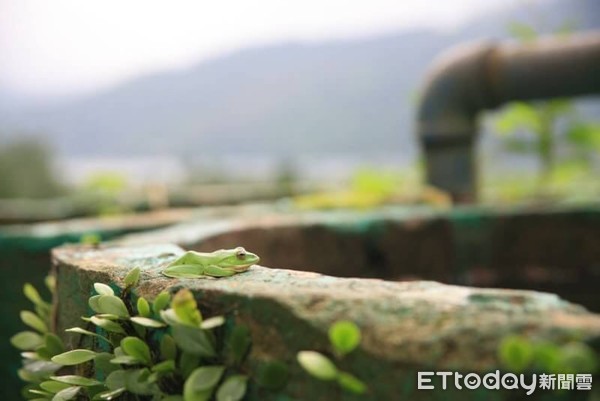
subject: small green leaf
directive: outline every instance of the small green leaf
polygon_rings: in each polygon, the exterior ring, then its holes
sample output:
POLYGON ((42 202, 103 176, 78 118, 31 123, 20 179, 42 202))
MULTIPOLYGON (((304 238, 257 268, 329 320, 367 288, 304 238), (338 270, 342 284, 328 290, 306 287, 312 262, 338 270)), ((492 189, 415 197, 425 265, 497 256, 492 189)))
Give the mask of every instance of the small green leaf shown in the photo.
POLYGON ((109 286, 105 284, 101 283, 94 283, 94 288, 98 295, 101 295, 114 296, 114 292, 112 288, 109 286))
POLYGON ((129 313, 123 301, 119 298, 115 296, 111 295, 102 295, 97 299, 97 304, 100 309, 100 313, 104 313, 116 315, 122 317, 128 317, 129 313))
MULTIPOLYGON (((39 390, 34 388, 35 389, 30 389, 29 388, 28 393, 38 395, 40 395, 44 397, 52 397, 52 394, 46 391, 39 390)), ((46 400, 48 398, 43 398, 43 400, 46 400)))
POLYGON ((349 373, 340 371, 337 378, 338 384, 344 389, 353 393, 358 394, 363 394, 367 391, 367 386, 360 380, 349 373))
POLYGON ((122 387, 124 388, 120 388, 113 390, 106 391, 98 394, 94 397, 94 400, 116 400, 122 393, 126 391, 126 388, 122 387))
POLYGON ((146 368, 141 368, 143 369, 129 370, 126 371, 126 387, 127 391, 140 395, 151 395, 158 390, 155 384, 150 381, 150 371, 146 368))
POLYGON ((140 272, 141 272, 139 267, 133 268, 135 269, 130 270, 124 279, 124 284, 128 287, 137 285, 138 282, 140 277, 140 272))
POLYGON ((126 384, 126 377, 125 379, 126 371, 124 370, 115 370, 108 375, 105 382, 106 387, 111 390, 116 390, 120 388, 125 388, 126 384))
POLYGON ((172 360, 167 360, 159 363, 153 366, 151 369, 154 372, 158 372, 162 373, 174 371, 176 367, 175 366, 175 361, 171 359, 172 360))
POLYGON ((56 381, 50 380, 41 383, 40 386, 42 389, 53 394, 57 393, 66 388, 70 387, 70 385, 65 383, 61 383, 56 381))
POLYGON ((37 348, 36 349, 35 353, 36 352, 39 358, 39 359, 46 360, 50 360, 52 357, 53 356, 48 350, 45 346, 41 346, 37 348))
POLYGON ((289 374, 288 366, 278 361, 272 361, 259 365, 256 376, 256 380, 259 385, 270 390, 277 390, 282 388, 286 384, 289 374))
POLYGON ((510 371, 516 373, 522 372, 530 365, 533 360, 534 352, 534 347, 528 340, 520 336, 512 335, 514 336, 508 336, 503 339, 499 347, 498 353, 498 357, 501 363, 510 371))
POLYGON ((23 288, 23 292, 26 297, 35 305, 41 305, 46 306, 47 304, 41 297, 36 289, 30 283, 26 283, 23 288))
POLYGON ((183 396, 185 401, 205 401, 209 400, 225 369, 223 366, 204 366, 206 367, 201 367, 194 370, 185 382, 184 387, 184 392, 183 396))
POLYGON ((76 349, 55 356, 51 359, 54 363, 67 366, 75 365, 83 363, 92 360, 97 354, 91 350, 83 349, 76 349))
POLYGON ((184 351, 196 355, 206 357, 212 357, 216 355, 214 345, 207 333, 200 329, 191 327, 189 326, 177 325, 172 327, 172 336, 178 346, 184 351))
POLYGON ((334 323, 329 330, 329 338, 331 343, 339 355, 346 355, 355 349, 359 344, 361 340, 361 335, 360 330, 352 321, 339 321, 334 323))
POLYGON ((238 364, 242 362, 247 354, 249 350, 252 340, 251 341, 250 331, 247 326, 241 325, 236 325, 229 336, 228 341, 228 345, 232 355, 233 360, 238 364))
POLYGON ((213 329, 222 325, 225 323, 225 318, 222 316, 216 316, 205 320, 201 323, 200 327, 205 330, 213 329))
POLYGON ((337 367, 325 356, 315 351, 300 351, 297 355, 297 359, 301 366, 311 375, 321 380, 335 380, 338 375, 337 367))
POLYGON ((66 332, 70 332, 85 335, 96 337, 102 339, 108 343, 108 345, 112 343, 105 337, 96 333, 77 327, 73 327, 75 328, 70 328, 65 330, 66 332))
POLYGON ((559 356, 556 367, 552 370, 562 373, 576 374, 583 373, 588 373, 595 374, 598 369, 598 358, 594 350, 583 342, 573 342, 561 347, 559 356))
POLYGON ((147 365, 149 365, 152 363, 150 351, 149 346, 137 337, 126 337, 120 341, 121 348, 126 354, 135 358, 147 365))
POLYGON ((20 317, 24 324, 43 334, 47 332, 48 328, 46 324, 42 319, 32 312, 28 311, 20 311, 20 317))
POLYGON ((172 336, 165 334, 161 340, 160 345, 160 352, 162 359, 168 360, 171 359, 176 359, 177 355, 177 347, 175 342, 172 336))
POLYGON ((37 333, 30 331, 24 331, 17 334, 11 337, 10 341, 13 346, 20 350, 26 351, 33 350, 43 344, 43 340, 42 336, 37 333))
POLYGON ((163 323, 149 318, 143 317, 132 317, 130 320, 135 323, 142 326, 152 328, 161 328, 167 326, 163 323))
POLYGON ((65 401, 70 400, 76 397, 78 393, 81 389, 81 387, 76 386, 74 387, 70 387, 66 388, 55 394, 53 398, 52 397, 52 401, 65 401))
POLYGON ((94 359, 94 371, 97 377, 105 377, 114 371, 120 368, 116 365, 111 363, 111 361, 115 356, 114 354, 106 352, 102 352, 97 354, 97 355, 94 359))
POLYGON ((216 395, 217 401, 240 401, 244 396, 246 392, 247 382, 248 378, 244 375, 234 375, 227 378, 221 385, 217 391, 216 395))
POLYGON ((50 303, 45 305, 35 305, 34 308, 35 313, 44 321, 46 322, 50 320, 51 311, 51 307, 50 303))
POLYGON ((534 345, 534 358, 533 356, 535 367, 541 371, 551 373, 560 373, 560 371, 554 371, 555 367, 557 367, 560 356, 561 350, 559 346, 553 343, 549 342, 539 342, 534 345))
POLYGON ((51 357, 63 353, 65 349, 64 345, 61 339, 56 335, 52 333, 46 333, 44 336, 44 344, 50 356, 51 357))
POLYGON ((200 357, 186 352, 181 352, 181 357, 179 358, 179 362, 178 366, 184 379, 187 379, 191 374, 199 365, 200 361, 200 357))
POLYGON ((56 290, 56 277, 53 275, 49 275, 47 276, 46 276, 44 281, 47 288, 51 294, 54 294, 56 290))
POLYGON ((95 295, 88 298, 88 304, 91 309, 95 312, 98 313, 102 313, 98 300, 100 299, 101 295, 95 295))
POLYGON ((101 385, 102 383, 96 380, 80 376, 72 375, 66 375, 62 376, 51 376, 50 379, 54 380, 54 381, 71 385, 85 387, 101 385))
POLYGON ((122 334, 126 334, 123 328, 117 323, 113 321, 106 319, 98 318, 94 316, 93 316, 88 320, 97 326, 102 328, 107 331, 122 334))
POLYGON ((126 355, 123 355, 119 356, 114 357, 116 358, 111 359, 110 363, 114 364, 125 365, 138 365, 142 364, 142 361, 135 357, 126 355))
POLYGON ((29 351, 31 352, 21 352, 21 357, 25 359, 36 360, 40 360, 39 356, 38 356, 37 352, 33 352, 29 351))
POLYGON ((163 291, 157 295, 153 302, 153 309, 154 313, 158 314, 161 310, 165 309, 169 304, 171 298, 169 292, 165 291, 163 291))
POLYGON ((191 291, 187 289, 182 289, 175 294, 171 303, 171 306, 175 314, 182 323, 194 327, 199 327, 202 321, 202 317, 198 309, 196 301, 191 291))
POLYGON ((173 309, 169 308, 170 309, 161 310, 160 312, 160 316, 163 321, 170 326, 180 325, 184 324, 180 320, 176 315, 173 309))
POLYGON ((26 368, 18 370, 19 377, 25 381, 30 382, 34 382, 38 383, 46 379, 51 375, 55 374, 56 371, 62 366, 49 361, 40 360, 27 363, 26 368))
POLYGON ((149 318, 151 315, 150 305, 146 299, 142 297, 139 297, 137 301, 137 309, 138 313, 140 316, 149 318))
POLYGON ((122 319, 123 317, 114 314, 104 313, 98 313, 100 314, 96 314, 95 317, 105 319, 112 320, 114 321, 122 319))

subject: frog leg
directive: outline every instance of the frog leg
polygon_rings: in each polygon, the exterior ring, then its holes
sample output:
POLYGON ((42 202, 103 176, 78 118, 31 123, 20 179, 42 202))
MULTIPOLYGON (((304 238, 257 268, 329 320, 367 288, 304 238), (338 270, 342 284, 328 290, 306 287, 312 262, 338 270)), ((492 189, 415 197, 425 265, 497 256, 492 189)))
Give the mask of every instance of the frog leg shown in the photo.
POLYGON ((200 257, 199 256, 197 252, 191 251, 187 251, 169 264, 169 266, 186 265, 202 265, 202 258, 200 257))
POLYGON ((203 267, 204 272, 202 272, 206 275, 214 277, 222 277, 231 276, 237 273, 234 270, 222 268, 216 265, 209 265, 203 267))
POLYGON ((178 278, 205 278, 204 270, 205 268, 204 266, 198 265, 182 264, 168 267, 162 271, 162 274, 169 277, 178 278))

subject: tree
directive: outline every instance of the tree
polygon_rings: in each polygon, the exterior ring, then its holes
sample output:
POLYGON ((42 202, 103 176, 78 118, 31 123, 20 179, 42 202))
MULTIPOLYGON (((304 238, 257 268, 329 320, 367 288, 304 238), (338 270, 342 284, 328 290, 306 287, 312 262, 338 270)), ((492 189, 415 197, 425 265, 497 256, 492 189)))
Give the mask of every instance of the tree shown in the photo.
POLYGON ((48 146, 38 138, 32 137, 6 141, 0 145, 0 198, 41 198, 61 195, 64 190, 55 176, 53 168, 53 155, 48 146))

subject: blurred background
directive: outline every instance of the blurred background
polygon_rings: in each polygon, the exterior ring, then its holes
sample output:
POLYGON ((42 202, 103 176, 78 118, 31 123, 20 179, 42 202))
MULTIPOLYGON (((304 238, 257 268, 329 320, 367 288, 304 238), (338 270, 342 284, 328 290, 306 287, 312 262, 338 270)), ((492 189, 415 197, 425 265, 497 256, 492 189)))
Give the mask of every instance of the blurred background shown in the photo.
MULTIPOLYGON (((422 186, 422 167, 415 132, 416 107, 427 67, 441 51, 464 41, 502 39, 526 42, 540 35, 567 35, 600 27, 600 3, 595 0, 450 0, 434 4, 416 0, 328 1, 281 2, 273 0, 204 2, 186 1, 20 1, 0 0, 0 221, 14 222, 178 206, 231 203, 292 196, 296 205, 313 208, 368 206, 385 202, 446 204, 445 196, 422 186)), ((479 154, 482 202, 518 202, 526 200, 576 201, 596 199, 600 193, 598 157, 600 150, 600 101, 594 98, 511 104, 484 117, 479 154), (539 145, 544 138, 553 138, 549 149, 539 145)))

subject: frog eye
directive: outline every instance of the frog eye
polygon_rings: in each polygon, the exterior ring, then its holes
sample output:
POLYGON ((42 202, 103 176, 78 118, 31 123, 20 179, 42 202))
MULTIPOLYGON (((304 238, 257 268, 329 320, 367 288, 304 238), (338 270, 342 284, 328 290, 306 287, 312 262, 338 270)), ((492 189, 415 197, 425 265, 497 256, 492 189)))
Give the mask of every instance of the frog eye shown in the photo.
POLYGON ((236 248, 236 257, 239 259, 244 259, 247 253, 246 252, 244 248, 238 247, 240 248, 236 248))

